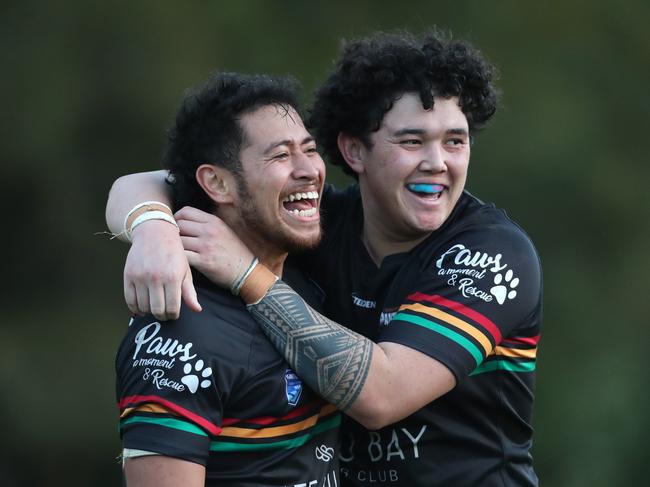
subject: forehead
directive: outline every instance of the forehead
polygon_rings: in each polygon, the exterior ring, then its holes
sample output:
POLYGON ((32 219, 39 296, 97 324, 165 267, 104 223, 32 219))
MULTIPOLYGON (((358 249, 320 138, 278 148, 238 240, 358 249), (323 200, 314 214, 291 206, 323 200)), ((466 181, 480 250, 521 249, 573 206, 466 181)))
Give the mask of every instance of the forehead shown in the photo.
POLYGON ((298 143, 309 135, 300 116, 292 106, 272 105, 266 105, 244 115, 240 118, 240 122, 245 134, 245 146, 250 147, 265 148, 276 141, 289 140, 298 143))
POLYGON ((461 128, 468 129, 468 124, 466 116, 459 107, 457 97, 447 98, 435 97, 434 106, 430 111, 422 107, 422 102, 418 94, 406 93, 399 98, 385 115, 381 125, 390 131, 402 129, 406 126, 427 130, 461 128))

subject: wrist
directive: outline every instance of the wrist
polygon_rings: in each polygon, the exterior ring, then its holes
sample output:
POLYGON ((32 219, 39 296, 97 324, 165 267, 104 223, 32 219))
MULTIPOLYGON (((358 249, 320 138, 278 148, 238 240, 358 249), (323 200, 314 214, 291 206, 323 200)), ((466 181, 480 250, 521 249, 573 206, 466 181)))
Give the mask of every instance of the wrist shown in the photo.
POLYGON ((239 295, 246 305, 258 303, 264 297, 279 278, 264 265, 256 261, 256 264, 243 276, 241 284, 239 286, 239 295))
POLYGON ((171 208, 163 203, 155 201, 147 201, 134 206, 127 214, 124 221, 124 233, 128 241, 132 241, 133 231, 138 227, 147 222, 155 220, 159 221, 163 221, 174 226, 178 232, 178 226, 174 218, 171 208))
POLYGON ((153 242, 174 239, 180 239, 179 234, 179 230, 174 226, 163 220, 151 219, 140 224, 133 229, 130 235, 132 243, 142 240, 149 240, 153 242))

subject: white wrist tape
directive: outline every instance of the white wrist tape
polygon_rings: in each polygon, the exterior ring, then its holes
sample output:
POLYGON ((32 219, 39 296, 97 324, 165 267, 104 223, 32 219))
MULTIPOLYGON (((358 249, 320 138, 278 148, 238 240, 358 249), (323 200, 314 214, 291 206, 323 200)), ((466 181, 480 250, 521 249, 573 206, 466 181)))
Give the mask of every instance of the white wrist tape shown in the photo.
POLYGON ((137 226, 147 221, 152 220, 163 220, 173 225, 178 229, 179 229, 178 225, 175 220, 173 216, 163 211, 155 210, 153 211, 148 211, 138 216, 133 222, 130 227, 127 231, 126 235, 129 241, 131 241, 132 232, 137 226))
POLYGON ((130 229, 126 227, 130 218, 134 213, 144 207, 151 206, 153 211, 154 210, 161 207, 167 209, 170 215, 173 215, 173 212, 169 206, 161 202, 157 201, 145 201, 136 205, 126 214, 123 225, 123 232, 127 237, 130 242, 130 230, 132 230, 132 224, 130 229))

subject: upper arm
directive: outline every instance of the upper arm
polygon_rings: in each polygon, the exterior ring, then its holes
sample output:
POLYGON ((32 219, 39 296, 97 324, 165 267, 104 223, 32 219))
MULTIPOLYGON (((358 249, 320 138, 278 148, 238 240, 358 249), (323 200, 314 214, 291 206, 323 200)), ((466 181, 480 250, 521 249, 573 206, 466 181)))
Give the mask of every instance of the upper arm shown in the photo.
POLYGON ((179 320, 161 323, 153 320, 151 316, 136 318, 122 342, 116 358, 117 386, 117 398, 120 411, 119 429, 123 447, 154 452, 203 465, 207 463, 210 453, 210 442, 220 434, 224 408, 221 398, 225 391, 230 390, 232 381, 224 367, 217 367, 218 356, 213 348, 220 345, 216 338, 210 317, 183 309, 179 320))
POLYGON ((157 171, 138 173, 122 176, 114 182, 109 193, 106 209, 106 222, 111 232, 119 235, 123 230, 124 220, 128 212, 136 205, 145 201, 158 201, 171 206, 171 200, 165 180, 167 176, 167 171, 161 170, 157 171))
POLYGON ((176 487, 180 485, 191 487, 203 486, 205 481, 205 466, 177 458, 157 455, 149 455, 140 457, 125 459, 124 471, 127 487, 176 487))

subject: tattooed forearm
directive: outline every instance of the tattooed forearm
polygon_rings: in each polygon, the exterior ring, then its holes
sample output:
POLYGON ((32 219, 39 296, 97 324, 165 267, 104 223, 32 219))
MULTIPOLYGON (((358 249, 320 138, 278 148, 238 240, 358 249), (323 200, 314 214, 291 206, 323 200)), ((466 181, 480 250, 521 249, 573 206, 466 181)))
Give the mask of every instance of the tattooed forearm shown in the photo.
POLYGON ((342 410, 347 409, 357 398, 366 380, 372 356, 373 344, 370 340, 326 318, 310 308, 296 292, 281 281, 277 282, 259 303, 248 306, 248 310, 259 323, 274 345, 290 364, 299 377, 324 398, 342 410))

